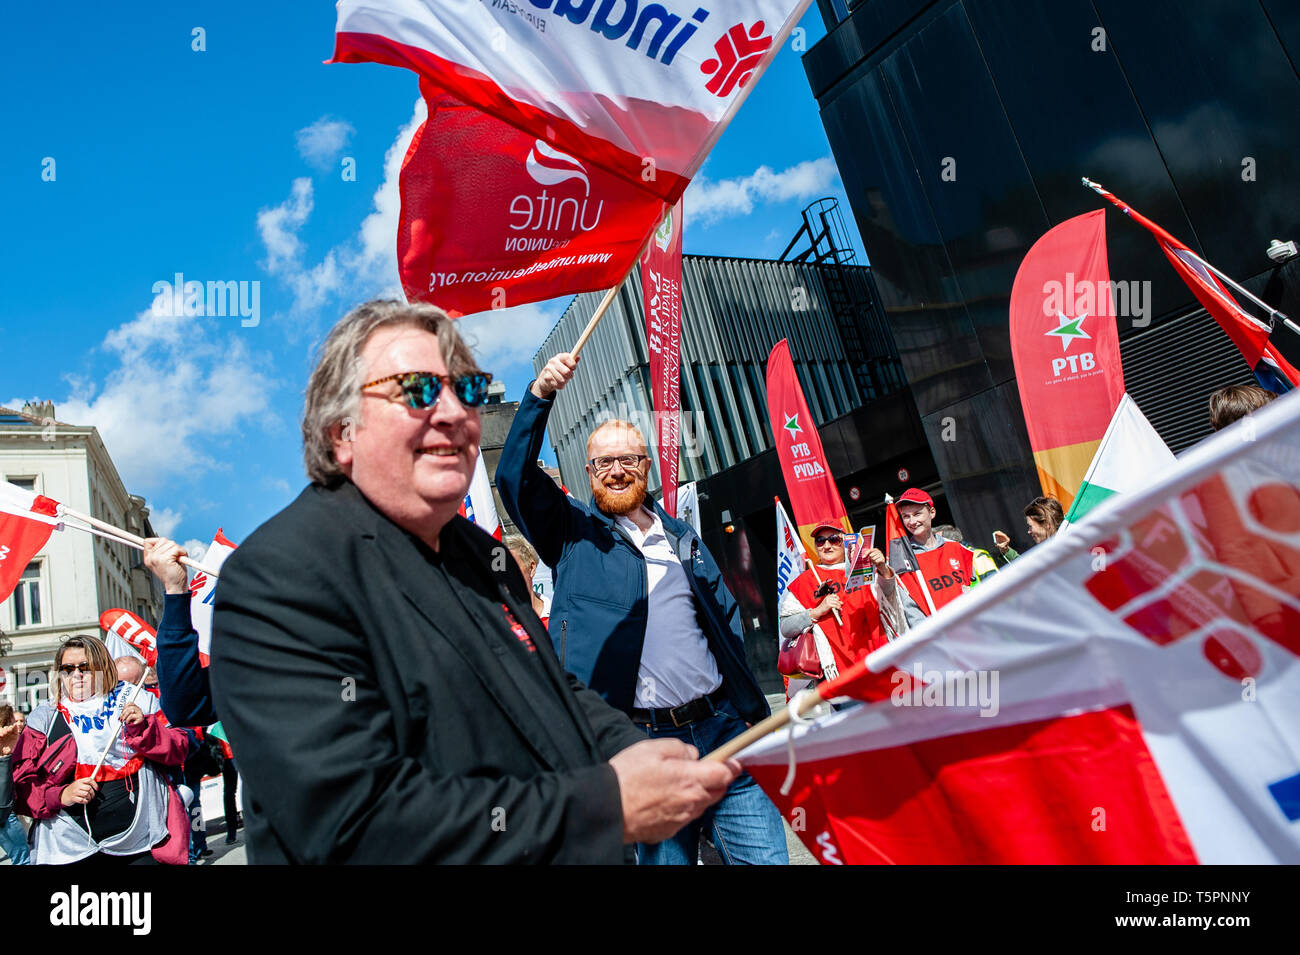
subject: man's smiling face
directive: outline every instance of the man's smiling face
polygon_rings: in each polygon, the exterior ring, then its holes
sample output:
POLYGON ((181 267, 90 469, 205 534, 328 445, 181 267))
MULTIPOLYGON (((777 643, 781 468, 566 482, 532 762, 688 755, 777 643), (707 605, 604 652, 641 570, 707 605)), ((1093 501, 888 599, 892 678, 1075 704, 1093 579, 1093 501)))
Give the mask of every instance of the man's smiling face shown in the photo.
POLYGON ((646 453, 644 440, 637 430, 624 422, 608 422, 594 431, 588 442, 588 463, 586 467, 596 505, 604 513, 611 515, 627 514, 639 508, 645 500, 650 463, 646 453), (628 455, 639 456, 637 463, 630 468, 615 459, 628 455), (594 468, 590 460, 610 459, 608 469, 594 468))
MULTIPOLYGON (((436 516, 446 521, 457 512, 472 479, 479 451, 481 428, 478 409, 465 407, 445 382, 435 406, 417 410, 407 404, 396 381, 385 381, 363 391, 361 420, 343 429, 335 441, 335 456, 344 472, 371 502, 397 523, 409 528, 436 516)), ((384 326, 372 333, 362 350, 363 382, 409 371, 424 371, 446 376, 447 369, 436 335, 414 326, 384 326)))

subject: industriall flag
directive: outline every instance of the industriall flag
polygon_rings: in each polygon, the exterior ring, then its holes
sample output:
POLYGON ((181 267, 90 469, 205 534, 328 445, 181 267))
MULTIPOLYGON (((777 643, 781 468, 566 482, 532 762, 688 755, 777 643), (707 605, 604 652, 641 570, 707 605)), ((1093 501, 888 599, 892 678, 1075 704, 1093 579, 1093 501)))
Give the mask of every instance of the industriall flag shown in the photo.
POLYGON ((1060 529, 1064 530, 1112 495, 1140 490, 1177 460, 1129 394, 1125 393, 1108 428, 1060 529))
POLYGON ((1050 230, 1029 250, 1016 275, 1010 301, 1010 339, 1017 383, 1030 442, 1044 494, 1056 497, 1067 511, 1125 389, 1106 251, 1104 209, 1069 219, 1050 230))
POLYGON ((491 0, 340 0, 333 62, 379 62, 415 70, 431 113, 404 167, 402 270, 406 292, 465 313, 615 285, 627 273, 660 215, 661 204, 674 205, 753 85, 789 35, 810 0, 713 0, 707 6, 615 0, 491 0), (433 204, 431 196, 450 187, 457 192, 455 208, 469 210, 463 218, 433 204), (508 152, 498 163, 470 156, 466 150, 508 152), (437 158, 442 185, 418 168, 437 158), (607 203, 600 230, 593 230, 602 200, 607 203), (469 130, 476 114, 485 121, 483 130, 469 130), (449 115, 458 105, 467 108, 461 119, 449 115), (424 192, 406 190, 418 180, 424 192))
MULTIPOLYGON (((197 634, 200 663, 203 667, 209 666, 212 629, 213 601, 218 578, 202 572, 196 572, 190 581, 192 625, 197 634)), ((237 545, 229 541, 220 527, 203 556, 203 564, 218 573, 226 558, 235 550, 237 545)))
POLYGON ((680 363, 682 306, 681 264, 683 218, 681 201, 666 211, 641 260, 641 278, 654 412, 663 508, 670 514, 676 513, 680 426, 680 363))
POLYGON ((99 626, 105 633, 104 641, 113 659, 130 656, 140 660, 146 666, 155 666, 157 661, 156 630, 139 617, 125 609, 115 608, 100 613, 99 626))
POLYGON ((1152 233, 1174 269, 1237 347, 1262 387, 1280 395, 1300 385, 1300 374, 1270 339, 1273 332, 1269 324, 1246 312, 1204 262, 1184 244, 1155 223, 1138 213, 1099 184, 1084 178, 1084 183, 1120 209, 1130 218, 1152 233))
POLYGON ((795 778, 781 795, 788 768, 785 730, 748 748, 738 757, 824 863, 1300 863, 1300 401, 1300 393, 1287 395, 1199 444, 1146 488, 1102 502, 1072 530, 1034 548, 945 612, 861 661, 820 695, 848 694, 873 701, 794 729, 795 778))
POLYGON ((59 525, 59 506, 56 501, 6 482, 0 481, 0 602, 6 601, 16 588, 23 573, 31 560, 46 544, 51 534, 59 525))
POLYGON ((768 412, 782 473, 794 516, 805 551, 815 563, 818 559, 811 531, 822 521, 837 523, 848 533, 853 532, 847 513, 826 461, 822 445, 795 371, 787 340, 783 339, 774 346, 768 358, 766 373, 768 412))

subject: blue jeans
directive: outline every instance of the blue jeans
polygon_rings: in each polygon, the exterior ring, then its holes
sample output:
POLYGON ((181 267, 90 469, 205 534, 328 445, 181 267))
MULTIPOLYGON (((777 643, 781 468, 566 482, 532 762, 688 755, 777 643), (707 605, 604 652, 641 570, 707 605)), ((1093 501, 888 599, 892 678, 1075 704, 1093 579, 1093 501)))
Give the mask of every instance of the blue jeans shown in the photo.
MULTIPOLYGON (((726 864, 787 865, 789 860, 783 824, 777 809, 750 775, 743 772, 730 786, 724 798, 668 840, 657 844, 637 844, 638 865, 694 865, 697 861, 700 834, 707 826, 713 843, 726 864)), ((652 738, 675 738, 696 747, 702 757, 747 729, 730 701, 724 701, 711 716, 678 728, 671 724, 637 725, 652 738)))
POLYGON ((16 814, 11 813, 7 818, 4 825, 0 829, 0 846, 6 853, 14 865, 29 865, 29 856, 26 831, 16 814))

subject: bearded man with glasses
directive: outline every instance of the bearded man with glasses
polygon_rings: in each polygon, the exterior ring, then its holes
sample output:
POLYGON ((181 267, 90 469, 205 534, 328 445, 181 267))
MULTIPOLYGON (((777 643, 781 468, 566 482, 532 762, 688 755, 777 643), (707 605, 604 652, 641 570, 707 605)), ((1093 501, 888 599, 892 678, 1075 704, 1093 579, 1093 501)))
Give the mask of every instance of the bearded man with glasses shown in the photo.
MULTIPOLYGON (((737 605, 710 553, 689 525, 668 514, 646 493, 650 463, 643 434, 627 421, 605 421, 588 436, 586 469, 594 502, 588 506, 563 493, 537 464, 555 394, 572 378, 578 359, 564 352, 549 361, 520 404, 496 471, 497 486, 506 510, 555 575, 549 634, 563 667, 625 713, 651 738, 677 740, 708 753, 767 715, 769 707, 747 663, 737 605)), ((637 853, 641 864, 695 864, 701 830, 708 831, 725 863, 787 864, 788 856, 780 815, 750 776, 741 773, 720 803, 667 840, 642 840, 637 853)))
POLYGON ((308 384, 302 430, 309 485, 290 506, 257 529, 224 563, 215 593, 211 677, 213 697, 241 769, 250 861, 257 863, 622 862, 637 841, 669 835, 723 795, 740 766, 701 764, 680 744, 646 740, 627 718, 563 672, 531 604, 531 592, 504 546, 457 513, 475 473, 488 380, 446 314, 430 305, 372 301, 347 315, 331 330, 308 384))

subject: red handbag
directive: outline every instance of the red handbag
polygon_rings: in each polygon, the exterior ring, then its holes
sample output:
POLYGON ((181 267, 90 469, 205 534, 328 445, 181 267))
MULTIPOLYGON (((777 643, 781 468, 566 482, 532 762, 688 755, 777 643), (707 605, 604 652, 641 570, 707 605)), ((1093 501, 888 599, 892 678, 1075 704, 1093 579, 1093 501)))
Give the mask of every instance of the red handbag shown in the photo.
POLYGON ((777 664, 778 671, 783 675, 792 677, 803 676, 815 679, 822 679, 823 672, 814 637, 813 631, 809 630, 801 634, 788 644, 783 643, 783 647, 779 652, 777 664))

